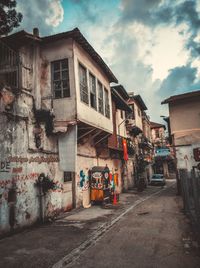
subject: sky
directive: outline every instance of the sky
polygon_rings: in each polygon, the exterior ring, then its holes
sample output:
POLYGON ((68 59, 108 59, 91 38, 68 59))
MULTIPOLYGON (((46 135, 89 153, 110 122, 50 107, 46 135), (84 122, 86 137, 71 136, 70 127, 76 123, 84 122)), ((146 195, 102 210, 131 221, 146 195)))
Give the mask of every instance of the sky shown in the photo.
POLYGON ((34 27, 38 27, 42 36, 68 31, 78 27, 82 33, 93 47, 98 52, 127 91, 140 94, 148 108, 147 114, 150 115, 151 120, 164 123, 160 116, 168 116, 168 109, 167 105, 161 105, 161 101, 170 96, 196 90, 200 90, 200 0, 194 0, 108 0, 17 0, 17 8, 23 15, 23 20, 20 27, 15 30, 16 31, 23 29, 31 33, 34 27))

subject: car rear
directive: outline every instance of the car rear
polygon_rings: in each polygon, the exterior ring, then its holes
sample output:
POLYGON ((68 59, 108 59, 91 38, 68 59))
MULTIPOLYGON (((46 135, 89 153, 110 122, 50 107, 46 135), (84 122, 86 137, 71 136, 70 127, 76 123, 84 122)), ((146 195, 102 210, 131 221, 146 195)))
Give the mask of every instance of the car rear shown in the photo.
POLYGON ((153 185, 160 185, 164 186, 165 184, 165 178, 163 174, 153 174, 151 178, 150 184, 153 185))

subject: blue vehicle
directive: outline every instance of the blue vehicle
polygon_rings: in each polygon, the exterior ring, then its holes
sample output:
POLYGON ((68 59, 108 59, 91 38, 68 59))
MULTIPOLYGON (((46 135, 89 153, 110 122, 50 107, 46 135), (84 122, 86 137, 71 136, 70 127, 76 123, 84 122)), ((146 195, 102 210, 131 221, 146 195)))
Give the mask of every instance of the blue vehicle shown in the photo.
POLYGON ((153 174, 150 179, 150 185, 159 185, 164 186, 166 184, 166 180, 164 175, 162 174, 153 174))

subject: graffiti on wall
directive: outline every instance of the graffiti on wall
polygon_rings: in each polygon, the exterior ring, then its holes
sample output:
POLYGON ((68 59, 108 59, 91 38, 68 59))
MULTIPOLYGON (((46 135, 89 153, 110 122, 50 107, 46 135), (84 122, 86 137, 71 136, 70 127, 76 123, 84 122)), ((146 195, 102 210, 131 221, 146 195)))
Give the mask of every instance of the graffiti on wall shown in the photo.
POLYGON ((0 180, 0 187, 4 187, 10 184, 15 184, 19 181, 21 181, 34 180, 38 178, 39 174, 40 173, 29 173, 31 174, 23 175, 15 175, 11 177, 13 178, 9 179, 4 179, 0 180))
POLYGON ((89 175, 86 175, 83 170, 81 170, 79 176, 80 174, 80 188, 83 190, 87 190, 89 187, 89 175))
POLYGON ((0 171, 1 173, 6 172, 10 172, 11 167, 10 166, 10 161, 0 161, 0 171))
POLYGON ((23 163, 33 163, 33 162, 41 164, 42 163, 59 162, 59 160, 58 156, 50 156, 46 157, 42 156, 30 157, 31 158, 25 157, 14 156, 12 157, 8 157, 8 161, 10 162, 23 163))
MULTIPOLYGON (((6 159, 0 161, 0 187, 6 187, 10 185, 11 184, 15 184, 19 181, 37 180, 39 173, 35 172, 32 172, 27 174, 24 172, 23 174, 23 164, 26 163, 37 163, 39 164, 44 163, 57 162, 59 161, 58 156, 46 156, 48 157, 41 156, 31 157, 15 156, 11 156, 6 159)), ((57 187, 60 188, 62 187, 57 187)))

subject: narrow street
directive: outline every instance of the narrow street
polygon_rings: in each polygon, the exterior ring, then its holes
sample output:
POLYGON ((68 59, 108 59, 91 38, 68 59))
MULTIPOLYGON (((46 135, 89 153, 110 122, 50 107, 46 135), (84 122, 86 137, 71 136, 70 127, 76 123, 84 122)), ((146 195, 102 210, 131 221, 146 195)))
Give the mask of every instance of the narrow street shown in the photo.
POLYGON ((171 1, 167 0, 110 0, 94 1, 56 0, 33 1, 1 0, 0 5, 0 268, 117 268, 200 268, 200 68, 199 59, 200 1, 194 0, 171 1))
POLYGON ((169 181, 166 187, 154 187, 150 186, 143 192, 139 194, 133 190, 127 193, 121 194, 119 204, 115 206, 109 206, 103 209, 97 205, 85 210, 81 209, 69 213, 52 223, 27 230, 23 232, 1 240, 0 245, 1 258, 0 261, 0 267, 52 267, 56 268, 61 267, 169 267, 199 267, 200 259, 197 255, 197 247, 196 242, 192 240, 191 230, 188 221, 181 211, 181 202, 180 198, 176 196, 174 181, 169 181))
MULTIPOLYGON (((131 210, 110 230, 105 234, 103 238, 98 240, 96 244, 89 247, 87 251, 81 253, 79 258, 71 265, 68 267, 143 267, 182 267, 180 268, 187 267, 200 267, 200 259, 197 255, 197 248, 192 246, 190 229, 186 219, 180 211, 180 200, 175 194, 175 188, 174 186, 160 192, 150 199, 145 201, 140 205, 131 210)), ((64 266, 56 265, 53 267, 66 267, 64 266)), ((193 245, 195 245, 195 241, 193 241, 193 245)))

